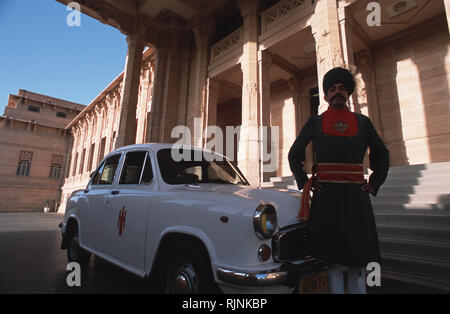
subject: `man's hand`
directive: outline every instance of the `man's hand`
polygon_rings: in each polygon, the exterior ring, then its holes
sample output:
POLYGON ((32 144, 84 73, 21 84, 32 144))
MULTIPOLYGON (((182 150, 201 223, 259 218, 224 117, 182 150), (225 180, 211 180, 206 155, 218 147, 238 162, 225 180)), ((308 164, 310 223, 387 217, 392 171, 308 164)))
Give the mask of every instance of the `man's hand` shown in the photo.
POLYGON ((366 179, 365 182, 365 184, 361 186, 361 190, 365 192, 368 192, 373 195, 377 194, 375 192, 375 191, 369 183, 368 184, 366 179))
POLYGON ((320 180, 319 179, 318 177, 315 177, 313 180, 311 188, 313 192, 318 192, 320 191, 322 187, 320 183, 316 181, 320 180))

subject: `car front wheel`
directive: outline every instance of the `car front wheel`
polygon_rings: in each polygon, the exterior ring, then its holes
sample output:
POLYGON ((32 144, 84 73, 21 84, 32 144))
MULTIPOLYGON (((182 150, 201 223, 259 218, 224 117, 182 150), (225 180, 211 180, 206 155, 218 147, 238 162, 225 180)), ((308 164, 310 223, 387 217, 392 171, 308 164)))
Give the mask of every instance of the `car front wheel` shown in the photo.
POLYGON ((70 263, 73 262, 77 262, 81 267, 85 267, 89 262, 90 256, 91 254, 85 250, 80 246, 79 239, 78 231, 76 231, 71 237, 67 251, 68 262, 70 263))
POLYGON ((179 245, 173 245, 167 253, 165 261, 166 261, 166 265, 163 269, 163 278, 164 292, 170 294, 186 294, 209 293, 219 293, 218 289, 215 284, 213 277, 209 260, 204 251, 200 249, 196 246, 188 245, 183 246, 179 245))

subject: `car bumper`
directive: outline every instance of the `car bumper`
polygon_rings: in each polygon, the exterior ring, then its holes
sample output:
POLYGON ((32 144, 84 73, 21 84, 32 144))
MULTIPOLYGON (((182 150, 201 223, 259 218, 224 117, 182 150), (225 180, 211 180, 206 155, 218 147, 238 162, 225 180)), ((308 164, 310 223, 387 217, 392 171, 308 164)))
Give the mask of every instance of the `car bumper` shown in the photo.
POLYGON ((225 283, 234 285, 250 287, 266 287, 276 285, 280 285, 293 286, 297 285, 301 277, 323 271, 326 269, 326 263, 322 261, 314 259, 305 260, 291 263, 284 263, 277 269, 267 272, 246 272, 226 269, 222 267, 218 268, 216 273, 218 279, 225 283))

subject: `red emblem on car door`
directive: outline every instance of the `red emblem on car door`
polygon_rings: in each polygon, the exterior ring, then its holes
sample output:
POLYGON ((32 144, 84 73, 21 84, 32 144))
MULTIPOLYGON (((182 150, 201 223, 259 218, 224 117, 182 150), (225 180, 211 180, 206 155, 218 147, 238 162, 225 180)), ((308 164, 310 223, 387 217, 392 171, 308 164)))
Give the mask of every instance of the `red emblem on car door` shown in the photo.
POLYGON ((119 236, 122 236, 123 231, 125 228, 126 214, 127 212, 124 205, 121 211, 120 209, 119 215, 118 222, 117 228, 118 226, 119 232, 119 236))

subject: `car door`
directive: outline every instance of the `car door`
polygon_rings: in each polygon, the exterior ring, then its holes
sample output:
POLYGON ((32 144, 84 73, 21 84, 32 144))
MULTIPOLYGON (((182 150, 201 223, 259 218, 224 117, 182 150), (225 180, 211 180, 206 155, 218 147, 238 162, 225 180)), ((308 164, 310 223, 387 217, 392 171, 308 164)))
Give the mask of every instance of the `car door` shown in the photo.
POLYGON ((143 272, 144 267, 147 220, 151 201, 152 191, 154 183, 153 176, 153 171, 151 165, 151 156, 147 151, 141 150, 133 150, 127 152, 125 156, 120 176, 113 188, 107 197, 107 204, 105 211, 102 242, 106 254, 124 266, 137 273, 143 272))
POLYGON ((87 203, 80 212, 80 229, 81 227, 80 238, 82 244, 89 248, 96 250, 101 251, 101 229, 104 211, 106 203, 106 196, 110 193, 114 179, 120 160, 121 154, 119 153, 111 156, 104 160, 98 168, 84 192, 87 203))

